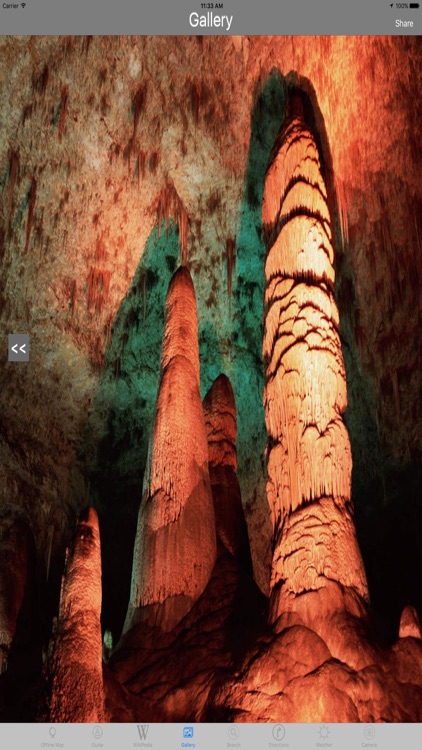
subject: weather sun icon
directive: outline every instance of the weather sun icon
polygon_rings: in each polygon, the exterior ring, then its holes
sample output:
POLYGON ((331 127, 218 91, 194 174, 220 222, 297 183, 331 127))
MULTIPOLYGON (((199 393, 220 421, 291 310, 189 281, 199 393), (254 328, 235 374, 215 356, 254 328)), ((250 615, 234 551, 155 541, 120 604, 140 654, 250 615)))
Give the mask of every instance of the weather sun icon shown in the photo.
POLYGON ((325 725, 321 725, 319 729, 319 738, 322 740, 326 740, 329 738, 330 732, 329 728, 324 724, 325 725))

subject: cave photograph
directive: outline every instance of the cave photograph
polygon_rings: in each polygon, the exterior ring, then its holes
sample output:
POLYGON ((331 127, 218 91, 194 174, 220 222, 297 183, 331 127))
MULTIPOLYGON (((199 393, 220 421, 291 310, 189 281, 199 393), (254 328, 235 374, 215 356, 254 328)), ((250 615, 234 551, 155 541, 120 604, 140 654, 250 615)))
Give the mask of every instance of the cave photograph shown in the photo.
POLYGON ((0 38, 0 720, 4 722, 422 722, 422 50, 420 37, 174 36, 4 36, 0 38))

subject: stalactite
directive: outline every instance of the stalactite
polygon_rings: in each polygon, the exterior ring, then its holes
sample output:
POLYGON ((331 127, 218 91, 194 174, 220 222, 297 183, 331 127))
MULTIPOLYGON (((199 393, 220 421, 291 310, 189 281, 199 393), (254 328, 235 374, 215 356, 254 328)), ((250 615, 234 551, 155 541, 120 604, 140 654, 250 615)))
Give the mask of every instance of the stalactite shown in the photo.
POLYGON ((186 267, 181 267, 174 275, 169 287, 166 303, 166 318, 161 360, 161 376, 150 441, 135 542, 130 600, 125 626, 126 631, 142 621, 169 631, 187 614, 206 586, 210 578, 216 558, 216 538, 214 513, 208 467, 208 448, 202 404, 199 391, 199 358, 196 301, 192 280, 186 267))
POLYGON ((44 227, 43 229, 44 221, 44 207, 42 207, 39 213, 39 217, 36 228, 36 242, 39 247, 40 253, 42 249, 43 239, 44 227))
POLYGON ((25 246, 24 250, 24 254, 26 254, 29 247, 30 237, 33 220, 34 211, 36 199, 37 183, 34 176, 31 181, 31 186, 29 194, 28 211, 28 215, 25 246))
POLYGON ((81 47, 82 47, 82 51, 85 55, 85 57, 87 57, 90 49, 93 38, 93 36, 92 35, 88 35, 84 37, 83 36, 81 47))
POLYGON ((101 313, 105 302, 108 296, 111 277, 111 272, 108 270, 102 270, 92 267, 90 269, 87 284, 87 302, 88 310, 91 312, 101 313))
POLYGON ((234 271, 236 259, 235 251, 236 249, 236 238, 228 237, 226 240, 226 255, 227 277, 227 288, 229 301, 229 305, 231 304, 232 284, 233 271, 234 271))
POLYGON ((138 157, 139 163, 139 170, 143 180, 145 178, 146 160, 146 154, 145 152, 141 150, 138 157))
POLYGON ((34 72, 32 79, 32 87, 35 93, 42 98, 44 98, 49 78, 49 69, 47 64, 44 64, 42 71, 38 75, 34 72))
POLYGON ((194 119, 195 127, 196 128, 198 124, 199 118, 199 107, 201 99, 201 90, 200 86, 197 82, 193 82, 190 87, 191 107, 192 114, 194 119))
POLYGON ((336 199, 340 228, 340 232, 343 250, 349 242, 348 219, 347 203, 345 195, 344 186, 339 180, 335 179, 335 187, 336 199))
POLYGON ((8 216, 8 230, 10 235, 12 224, 12 215, 14 192, 16 182, 19 178, 20 166, 20 162, 18 153, 12 149, 9 154, 9 166, 7 210, 8 216))
POLYGON ((146 85, 141 85, 136 92, 134 96, 132 101, 133 121, 133 138, 136 136, 138 125, 141 115, 145 109, 146 99, 146 85))
POLYGON ((156 151, 152 151, 149 157, 148 164, 148 168, 151 173, 154 174, 156 173, 160 160, 160 153, 155 150, 156 151))
POLYGON ((271 619, 275 621, 294 596, 326 586, 329 581, 335 581, 366 600, 367 587, 350 509, 352 460, 349 439, 342 417, 347 404, 346 380, 339 335, 339 316, 333 295, 334 277, 334 254, 326 189, 322 175, 318 151, 314 138, 305 122, 300 97, 294 97, 290 103, 290 113, 284 126, 277 137, 265 183, 263 205, 263 229, 267 247, 265 309, 263 354, 266 370, 264 401, 268 436, 267 457, 268 473, 267 494, 274 524, 274 551, 271 586, 271 619))
POLYGON ((104 262, 106 258, 106 245, 104 241, 101 237, 97 237, 96 242, 95 257, 96 263, 100 264, 104 262))
POLYGON ((66 121, 68 102, 68 98, 69 94, 67 86, 63 86, 61 92, 61 100, 59 117, 58 128, 58 135, 59 143, 61 143, 66 121))
POLYGON ((172 180, 168 180, 162 188, 159 195, 157 205, 157 213, 158 233, 160 237, 161 224, 164 218, 166 223, 166 232, 168 232, 169 220, 171 218, 178 224, 179 232, 179 239, 182 252, 183 263, 187 265, 187 238, 189 219, 187 211, 182 201, 179 196, 172 180))
POLYGON ((49 692, 48 711, 50 722, 96 722, 105 720, 102 666, 101 603, 102 599, 101 582, 101 556, 98 518, 94 509, 90 508, 81 514, 72 546, 68 551, 62 583, 58 618, 54 633, 46 669, 48 678, 49 692))
POLYGON ((147 270, 143 270, 140 277, 141 287, 142 300, 143 312, 143 320, 145 321, 146 316, 147 302, 147 278, 148 274, 147 270))
MULTIPOLYGON (((128 169, 130 174, 131 157, 133 152, 137 145, 137 141, 136 137, 139 121, 142 114, 144 112, 146 99, 146 85, 141 85, 133 95, 131 111, 133 116, 133 131, 128 143, 123 152, 124 156, 128 163, 128 169)), ((139 180, 139 170, 138 172, 138 182, 139 180)))

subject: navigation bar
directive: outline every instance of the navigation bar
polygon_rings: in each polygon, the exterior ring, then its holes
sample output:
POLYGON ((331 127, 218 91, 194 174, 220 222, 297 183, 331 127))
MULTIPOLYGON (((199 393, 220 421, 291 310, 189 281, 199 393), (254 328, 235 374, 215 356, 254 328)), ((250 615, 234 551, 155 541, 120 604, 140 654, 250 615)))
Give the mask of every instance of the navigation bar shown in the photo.
POLYGON ((103 750, 133 750, 139 748, 150 748, 154 750, 276 750, 318 750, 325 748, 336 750, 358 750, 374 748, 378 750, 394 750, 398 747, 404 747, 408 750, 419 750, 422 746, 422 730, 420 724, 332 724, 328 723, 312 724, 269 724, 227 723, 205 724, 190 723, 184 724, 151 724, 144 722, 137 724, 4 724, 0 726, 0 747, 30 748, 36 750, 44 748, 70 750, 84 750, 90 748, 99 748, 103 750))
POLYGON ((158 0, 148 3, 143 0, 29 0, 22 2, 0 2, 0 34, 34 35, 268 35, 392 35, 421 34, 422 18, 418 3, 402 2, 390 3, 386 0, 281 0, 224 0, 220 2, 199 2, 195 0, 158 0))

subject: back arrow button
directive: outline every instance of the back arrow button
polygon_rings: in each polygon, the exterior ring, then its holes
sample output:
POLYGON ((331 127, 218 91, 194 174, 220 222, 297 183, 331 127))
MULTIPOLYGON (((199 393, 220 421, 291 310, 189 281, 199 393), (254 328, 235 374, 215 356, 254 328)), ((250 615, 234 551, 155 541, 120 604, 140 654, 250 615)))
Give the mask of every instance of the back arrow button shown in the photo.
POLYGON ((8 334, 8 362, 29 362, 29 334, 8 334))

